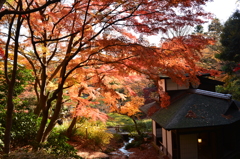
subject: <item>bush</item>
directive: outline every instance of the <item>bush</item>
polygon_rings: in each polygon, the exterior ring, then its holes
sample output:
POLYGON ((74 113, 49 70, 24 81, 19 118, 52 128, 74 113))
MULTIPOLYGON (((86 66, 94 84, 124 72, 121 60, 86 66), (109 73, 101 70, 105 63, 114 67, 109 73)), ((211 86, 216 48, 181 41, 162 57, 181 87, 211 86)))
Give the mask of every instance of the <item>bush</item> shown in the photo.
POLYGON ((146 119, 144 120, 140 120, 137 122, 139 130, 142 132, 152 132, 152 124, 150 119, 146 119))
POLYGON ((2 151, 4 146, 4 144, 2 140, 4 135, 4 131, 5 129, 1 126, 1 122, 0 125, 0 151, 2 151))
POLYGON ((75 150, 73 146, 72 146, 67 143, 68 139, 65 135, 59 133, 54 130, 49 137, 47 142, 43 144, 42 148, 49 154, 51 154, 55 156, 69 157, 74 158, 79 158, 81 157, 77 156, 77 150, 75 150))
POLYGON ((121 142, 119 143, 123 142, 123 136, 120 134, 116 134, 118 133, 114 134, 113 133, 113 137, 116 142, 121 142))
POLYGON ((106 132, 106 125, 104 123, 98 122, 85 121, 84 123, 81 123, 81 127, 77 127, 76 134, 77 135, 81 136, 81 137, 86 139, 92 141, 87 143, 89 144, 86 146, 94 147, 95 150, 95 148, 99 148, 101 149, 106 145, 110 143, 111 138, 113 138, 113 135, 110 133, 106 132))
MULTIPOLYGON (((11 153, 11 155, 10 153, 6 159, 72 159, 72 157, 57 156, 49 154, 44 151, 39 151, 35 152, 33 151, 27 152, 29 151, 20 150, 22 151, 17 151, 11 153)), ((0 157, 4 157, 2 156, 0 156, 0 157)))
MULTIPOLYGON (((13 115, 13 123, 11 133, 12 146, 14 147, 19 146, 23 146, 27 145, 32 144, 32 141, 34 141, 39 125, 39 120, 35 114, 31 113, 26 113, 22 111, 18 111, 20 112, 15 112, 13 115)), ((2 140, 4 132, 6 121, 6 111, 3 109, 1 109, 0 114, 0 137, 2 140)), ((1 141, 0 143, 0 148, 1 146, 1 141)))
MULTIPOLYGON (((151 121, 145 120, 137 120, 137 126, 140 132, 143 134, 147 132, 151 132, 152 130, 151 121)), ((137 135, 137 133, 136 128, 134 124, 130 124, 132 125, 125 125, 120 129, 123 131, 128 132, 133 136, 137 135)))
POLYGON ((114 136, 110 133, 105 132, 104 128, 103 130, 101 129, 96 129, 92 131, 89 134, 89 139, 91 139, 96 147, 100 148, 101 150, 102 148, 102 147, 110 143, 110 139, 114 136))
POLYGON ((134 140, 130 143, 126 144, 125 149, 127 150, 131 148, 139 147, 143 142, 142 140, 134 140))
POLYGON ((39 125, 40 121, 35 114, 31 113, 19 112, 15 113, 14 112, 13 121, 13 122, 11 134, 12 142, 13 146, 22 146, 30 144, 32 144, 35 139, 39 125))
POLYGON ((124 125, 121 129, 121 131, 130 133, 132 135, 136 133, 136 130, 134 124, 132 125, 124 125))
POLYGON ((111 118, 106 122, 108 123, 106 123, 108 127, 115 126, 113 127, 120 125, 129 125, 134 124, 131 118, 125 115, 123 115, 115 113, 110 113, 107 115, 111 118))

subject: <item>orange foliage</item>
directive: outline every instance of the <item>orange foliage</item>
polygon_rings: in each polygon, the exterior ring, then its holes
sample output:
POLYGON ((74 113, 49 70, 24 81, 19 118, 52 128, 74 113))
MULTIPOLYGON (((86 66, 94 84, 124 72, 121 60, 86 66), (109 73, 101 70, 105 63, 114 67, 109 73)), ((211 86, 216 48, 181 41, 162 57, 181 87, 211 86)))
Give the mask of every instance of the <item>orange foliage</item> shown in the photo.
POLYGON ((143 105, 144 101, 144 99, 140 97, 134 97, 128 102, 126 102, 124 106, 121 106, 119 111, 118 112, 118 113, 127 115, 128 116, 132 116, 136 115, 136 113, 140 112, 139 107, 143 105))
MULTIPOLYGON (((192 26, 203 23, 203 19, 209 17, 209 14, 204 12, 200 5, 205 4, 208 0, 140 0, 77 0, 72 3, 61 3, 53 4, 41 11, 28 14, 22 16, 23 24, 28 33, 20 43, 21 43, 19 52, 27 59, 28 65, 25 60, 23 64, 34 70, 34 74, 36 78, 36 86, 38 87, 40 99, 44 99, 51 100, 51 94, 56 95, 52 98, 62 100, 62 91, 69 92, 68 96, 74 101, 77 106, 77 111, 87 115, 93 114, 98 111, 91 108, 90 105, 97 105, 97 101, 101 101, 105 104, 112 107, 111 109, 121 111, 130 115, 138 111, 137 107, 142 104, 141 98, 137 96, 137 92, 126 83, 136 80, 134 78, 147 78, 153 80, 157 83, 161 74, 168 76, 175 82, 179 84, 186 84, 187 81, 193 82, 197 82, 196 76, 203 69, 196 67, 196 62, 200 60, 201 52, 205 45, 209 45, 212 41, 199 35, 190 35, 161 39, 158 46, 151 45, 148 41, 144 40, 145 36, 164 34, 169 30, 188 25, 192 26), (125 103, 125 105, 119 110, 119 100, 125 100, 127 96, 131 96, 131 100, 125 103), (84 88, 80 94, 86 94, 86 98, 79 95, 80 88, 84 88), (123 87, 126 92, 122 93, 119 90, 123 87), (89 113, 86 109, 92 110, 89 113)), ((34 0, 32 4, 23 2, 23 10, 27 10, 44 4, 44 0, 34 0)), ((166 107, 169 102, 169 97, 160 90, 158 92, 161 98, 161 107, 166 107)), ((41 110, 47 106, 42 101, 41 110)), ((62 107, 61 102, 58 102, 58 107, 62 107)))

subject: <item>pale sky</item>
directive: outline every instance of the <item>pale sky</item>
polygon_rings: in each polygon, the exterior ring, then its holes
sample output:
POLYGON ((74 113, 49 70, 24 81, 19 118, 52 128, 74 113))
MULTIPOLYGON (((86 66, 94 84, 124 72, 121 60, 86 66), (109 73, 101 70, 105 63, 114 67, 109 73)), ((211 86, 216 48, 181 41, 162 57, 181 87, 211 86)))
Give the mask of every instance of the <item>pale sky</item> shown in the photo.
POLYGON ((239 0, 213 0, 213 2, 206 3, 208 4, 206 5, 205 9, 208 13, 209 12, 213 13, 217 19, 218 18, 221 22, 222 24, 237 10, 235 9, 240 9, 240 0, 238 3, 237 1, 239 0))
MULTIPOLYGON (((204 6, 202 7, 204 8, 206 12, 211 12, 214 16, 212 17, 217 18, 218 18, 223 25, 227 19, 238 9, 240 10, 240 5, 240 0, 217 0, 213 0, 213 2, 209 2, 204 6)), ((159 36, 151 36, 147 38, 153 43, 156 43, 161 36, 157 35, 159 36)), ((208 26, 211 22, 211 20, 209 20, 209 23, 207 23, 203 24, 204 28, 204 32, 207 32, 208 30, 208 26)))

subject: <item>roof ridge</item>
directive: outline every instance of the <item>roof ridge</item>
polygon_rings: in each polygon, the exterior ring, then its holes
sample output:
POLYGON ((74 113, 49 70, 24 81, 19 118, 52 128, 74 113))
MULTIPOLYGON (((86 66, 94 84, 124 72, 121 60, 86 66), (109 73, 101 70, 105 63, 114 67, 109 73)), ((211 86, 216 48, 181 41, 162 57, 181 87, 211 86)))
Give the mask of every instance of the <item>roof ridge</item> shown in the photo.
POLYGON ((197 89, 189 89, 188 91, 191 93, 203 95, 217 98, 230 100, 232 99, 232 95, 230 94, 226 94, 215 92, 205 90, 197 89))

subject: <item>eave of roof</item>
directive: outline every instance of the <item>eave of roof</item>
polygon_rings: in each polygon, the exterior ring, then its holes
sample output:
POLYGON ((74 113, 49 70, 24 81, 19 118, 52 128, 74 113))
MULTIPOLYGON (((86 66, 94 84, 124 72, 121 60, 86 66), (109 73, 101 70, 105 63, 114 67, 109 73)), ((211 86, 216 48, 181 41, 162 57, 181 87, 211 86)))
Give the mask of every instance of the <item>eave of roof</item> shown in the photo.
MULTIPOLYGON (((201 73, 195 76, 202 77, 209 77, 212 75, 208 73, 201 73)), ((170 77, 166 75, 160 75, 160 78, 165 79, 170 79, 170 77)), ((188 74, 184 75, 187 77, 190 75, 188 74)))
POLYGON ((185 93, 181 97, 176 100, 174 100, 168 108, 161 108, 159 107, 159 104, 155 102, 143 106, 139 109, 148 114, 150 108, 154 106, 161 109, 152 114, 150 117, 167 130, 171 129, 192 128, 201 127, 214 126, 227 125, 240 120, 240 115, 239 108, 240 103, 230 99, 226 99, 205 95, 193 93, 185 93), (232 106, 235 103, 236 107, 232 106))

